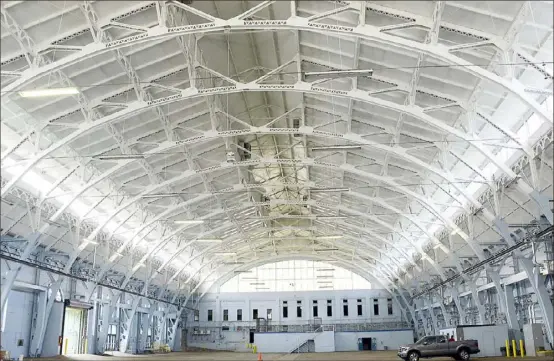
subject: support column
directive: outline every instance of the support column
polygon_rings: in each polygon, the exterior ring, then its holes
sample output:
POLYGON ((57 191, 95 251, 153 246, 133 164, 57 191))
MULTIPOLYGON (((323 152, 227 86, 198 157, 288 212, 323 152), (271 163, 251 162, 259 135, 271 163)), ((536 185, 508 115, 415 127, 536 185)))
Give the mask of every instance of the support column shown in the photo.
POLYGON ((51 289, 52 292, 50 297, 47 301, 46 306, 43 311, 38 314, 37 326, 33 329, 31 338, 31 342, 29 352, 33 357, 39 357, 42 352, 42 347, 46 330, 47 323, 57 294, 61 286, 65 276, 61 276, 52 284, 51 289))
MULTIPOLYGON (((39 341, 38 334, 42 328, 46 329, 46 324, 49 320, 45 318, 45 314, 47 307, 48 300, 47 299, 47 292, 40 292, 37 296, 37 306, 35 310, 36 312, 34 315, 32 336, 30 342, 29 349, 29 353, 31 357, 40 357, 41 352, 41 348, 39 348, 39 341)), ((55 293, 52 293, 51 298, 55 298, 55 293)))
POLYGON ((446 310, 443 299, 441 297, 441 300, 439 304, 444 320, 445 324, 445 328, 451 326, 451 319, 450 315, 446 310))
MULTIPOLYGON (((542 320, 546 328, 546 334, 548 339, 551 344, 554 344, 554 332, 552 328, 554 325, 554 314, 549 295, 544 286, 545 279, 540 273, 538 267, 534 267, 533 262, 526 258, 524 258, 520 251, 517 251, 519 264, 524 269, 528 276, 530 282, 534 289, 543 316, 542 320)), ((516 251, 514 251, 514 256, 516 256, 516 251)))
POLYGON ((434 308, 432 304, 430 304, 428 310, 428 311, 430 314, 432 321, 432 327, 431 329, 435 335, 438 334, 438 330, 437 319, 434 313, 434 308))
POLYGON ((506 298, 505 294, 507 286, 502 286, 501 280, 498 272, 488 268, 488 274, 491 278, 497 289, 501 289, 501 292, 497 294, 498 303, 500 310, 504 315, 509 328, 516 329, 520 329, 515 312, 514 303, 512 302, 508 304, 506 298))
POLYGON ((450 287, 451 294, 454 302, 458 311, 459 317, 459 323, 463 324, 466 315, 460 303, 458 290, 456 289, 457 285, 454 285, 451 289, 450 287))
POLYGON ((141 319, 140 329, 142 330, 142 334, 139 334, 138 341, 139 347, 139 351, 143 351, 146 349, 146 345, 148 334, 148 330, 150 327, 150 322, 151 314, 149 313, 143 313, 141 319))
MULTIPOLYGON (((554 322, 553 320, 554 314, 549 296, 544 286, 544 282, 540 283, 540 275, 539 270, 535 268, 531 260, 525 258, 520 250, 514 250, 513 253, 514 263, 517 259, 518 264, 525 272, 532 286, 534 293, 536 294, 539 305, 544 316, 543 318, 547 332, 547 337, 550 343, 554 343, 554 330, 553 332, 554 322)), ((496 227, 499 229, 501 234, 508 244, 510 246, 515 245, 515 242, 520 240, 518 235, 510 233, 508 225, 501 219, 497 218, 494 222, 496 227)), ((546 215, 551 225, 552 223, 552 211, 549 209, 546 215)))
POLYGON ((486 323, 485 316, 485 312, 484 307, 481 302, 477 289, 473 280, 469 280, 469 285, 471 292, 473 300, 474 306, 476 306, 478 310, 479 320, 480 324, 484 324, 486 323))
POLYGON ((129 345, 130 336, 131 332, 132 324, 134 317, 137 311, 138 306, 142 298, 141 296, 136 296, 132 303, 131 309, 122 309, 121 314, 125 314, 126 318, 124 321, 119 339, 119 352, 127 352, 129 345))
MULTIPOLYGON (((4 282, 1 287, 0 304, 0 309, 4 310, 6 306, 8 297, 19 272, 23 266, 17 262, 14 266, 14 268, 8 271, 4 282)), ((27 237, 28 242, 24 250, 21 255, 20 259, 26 260, 31 254, 36 247, 36 245, 40 236, 40 233, 36 232, 31 234, 27 237)))
MULTIPOLYGON (((517 317, 515 312, 515 308, 513 306, 507 308, 508 314, 506 318, 514 320, 513 324, 510 328, 515 332, 519 333, 521 328, 521 324, 517 317)), ((515 305, 514 290, 514 284, 504 285, 504 295, 505 301, 507 305, 515 305)))

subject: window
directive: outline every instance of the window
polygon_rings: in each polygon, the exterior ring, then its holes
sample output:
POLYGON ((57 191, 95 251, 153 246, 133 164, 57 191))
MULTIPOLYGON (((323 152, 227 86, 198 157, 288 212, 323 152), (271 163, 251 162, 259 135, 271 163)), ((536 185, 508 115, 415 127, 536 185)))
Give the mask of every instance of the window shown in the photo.
POLYGON ((317 300, 314 300, 313 303, 313 317, 318 317, 318 309, 317 300))
POLYGON ((389 315, 393 315, 393 307, 392 298, 388 298, 387 301, 388 316, 389 315))
POLYGON ((348 301, 347 299, 343 299, 343 316, 348 316, 349 313, 347 312, 349 311, 348 308, 348 301))
POLYGON ((288 303, 287 301, 283 301, 283 318, 288 318, 288 303))
POLYGON ((267 309, 267 320, 272 320, 272 309, 267 309))
POLYGON ((228 326, 222 326, 222 331, 229 331, 230 329, 230 327, 228 326))
POLYGON ((237 321, 242 321, 242 309, 237 309, 237 321))
POLYGON ((208 310, 207 315, 207 321, 213 321, 213 310, 208 310))
POLYGON ((373 305, 374 315, 377 316, 379 315, 379 308, 378 299, 373 299, 373 305))
POLYGON ((302 317, 302 301, 297 301, 297 317, 300 318, 302 317))
POLYGON ((258 318, 258 309, 253 309, 253 318, 254 320, 258 318))
POLYGON ((228 309, 224 309, 223 312, 223 321, 228 321, 229 319, 229 313, 228 309))
POLYGON ((327 315, 328 317, 332 317, 333 312, 332 311, 332 300, 327 300, 327 315))
POLYGON ((194 310, 194 321, 199 321, 199 310, 194 310))

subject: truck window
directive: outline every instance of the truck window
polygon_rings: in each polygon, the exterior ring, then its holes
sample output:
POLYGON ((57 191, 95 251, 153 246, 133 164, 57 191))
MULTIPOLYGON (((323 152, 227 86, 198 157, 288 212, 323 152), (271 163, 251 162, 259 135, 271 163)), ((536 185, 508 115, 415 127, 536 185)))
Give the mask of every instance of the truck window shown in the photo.
POLYGON ((417 345, 421 345, 425 343, 430 344, 436 343, 437 338, 435 337, 437 336, 427 336, 420 339, 420 340, 416 342, 417 345))
POLYGON ((437 336, 437 343, 446 343, 447 340, 446 340, 445 336, 437 336))

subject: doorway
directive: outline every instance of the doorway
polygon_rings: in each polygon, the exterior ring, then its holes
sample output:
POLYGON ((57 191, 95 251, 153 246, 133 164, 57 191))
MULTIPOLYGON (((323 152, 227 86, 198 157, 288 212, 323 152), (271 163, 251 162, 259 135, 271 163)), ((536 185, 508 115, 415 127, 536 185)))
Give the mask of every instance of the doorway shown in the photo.
POLYGON ((62 348, 60 354, 64 355, 83 354, 87 353, 87 325, 88 309, 81 308, 77 308, 66 306, 64 313, 63 331, 62 335, 63 339, 62 348))
POLYGON ((249 343, 252 344, 254 343, 254 336, 255 330, 251 329, 249 332, 249 343))
POLYGON ((372 338, 362 338, 362 350, 372 350, 372 338))

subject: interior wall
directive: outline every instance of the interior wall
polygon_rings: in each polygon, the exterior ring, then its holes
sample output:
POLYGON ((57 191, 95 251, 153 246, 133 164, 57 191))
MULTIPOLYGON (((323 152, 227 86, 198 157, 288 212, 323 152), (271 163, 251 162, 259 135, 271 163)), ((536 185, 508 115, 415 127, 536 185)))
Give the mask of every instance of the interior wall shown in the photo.
POLYGON ((397 350, 402 345, 410 344, 414 342, 414 332, 411 330, 400 330, 396 331, 383 331, 361 332, 335 332, 335 351, 358 351, 358 338, 376 338, 377 340, 376 344, 377 350, 384 350, 385 346, 390 350, 397 350))
POLYGON ((294 292, 214 293, 206 294, 198 305, 199 315, 199 321, 190 320, 186 326, 191 327, 197 325, 209 326, 208 315, 208 310, 213 310, 213 318, 211 322, 223 322, 223 310, 228 310, 229 317, 228 322, 237 322, 237 310, 242 310, 242 322, 253 321, 253 310, 258 309, 258 318, 266 318, 268 309, 272 309, 272 322, 279 322, 283 324, 304 324, 313 319, 313 301, 317 301, 318 317, 322 319, 322 323, 345 323, 362 322, 374 322, 401 321, 401 311, 393 302, 393 314, 388 316, 387 307, 387 299, 392 296, 385 290, 372 289, 372 290, 305 291, 294 292), (379 315, 375 315, 373 311, 373 302, 375 298, 379 301, 379 315), (357 310, 357 299, 362 299, 362 315, 358 317, 357 310), (332 316, 327 316, 327 300, 332 300, 332 316), (343 312, 343 302, 346 298, 349 312, 347 317, 343 312), (301 301, 302 317, 297 317, 297 301, 301 301), (287 301, 288 317, 283 316, 283 301, 287 301))
POLYGON ((8 296, 6 313, 5 314, 5 328, 1 336, 1 345, 4 350, 8 351, 11 357, 18 358, 20 355, 29 356, 29 351, 31 328, 31 323, 33 311, 34 298, 36 297, 34 293, 15 290, 12 290, 8 296), (18 340, 23 340, 23 345, 18 347, 18 340))

